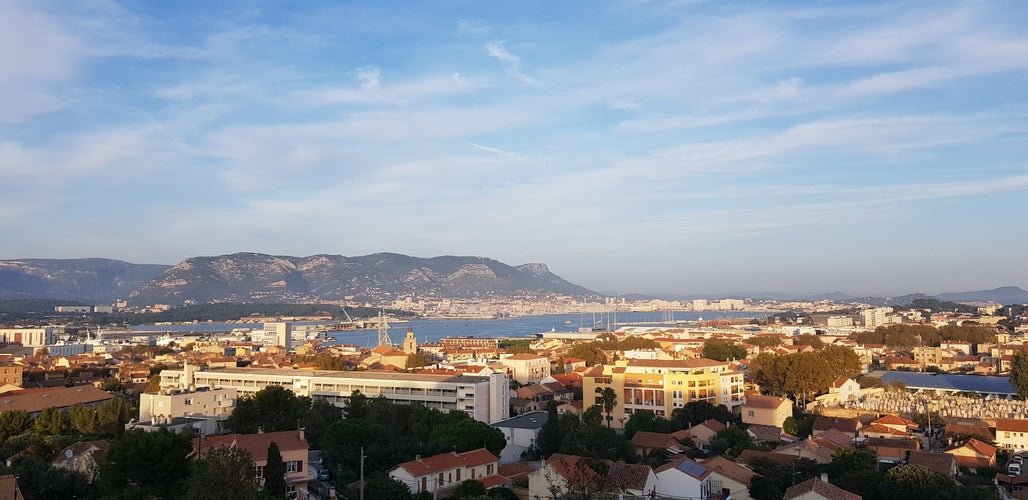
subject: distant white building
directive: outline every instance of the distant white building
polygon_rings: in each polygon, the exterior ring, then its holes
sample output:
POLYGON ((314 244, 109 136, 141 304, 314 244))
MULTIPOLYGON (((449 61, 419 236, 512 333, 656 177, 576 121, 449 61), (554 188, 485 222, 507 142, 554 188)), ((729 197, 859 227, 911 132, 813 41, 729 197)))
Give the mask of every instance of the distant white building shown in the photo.
POLYGON ((151 431, 164 428, 180 431, 188 427, 200 430, 205 436, 222 433, 222 423, 232 412, 236 405, 238 391, 233 388, 217 388, 196 385, 194 367, 187 364, 184 368, 177 384, 169 384, 158 393, 144 393, 140 395, 139 423, 129 424, 129 428, 140 427, 151 431))
POLYGON ((273 345, 285 348, 287 351, 293 349, 292 324, 288 322, 268 322, 264 324, 264 341, 265 345, 273 345))
POLYGON ((850 327, 854 326, 853 319, 851 316, 829 316, 827 320, 827 325, 829 328, 833 328, 850 327))
POLYGON ((46 327, 48 328, 10 328, 0 329, 0 342, 11 343, 19 343, 25 347, 40 348, 56 342, 56 332, 54 328, 46 327))
POLYGON ((888 315, 893 312, 893 308, 889 307, 877 307, 879 308, 866 309, 861 312, 862 319, 865 327, 872 328, 888 324, 889 320, 888 315))

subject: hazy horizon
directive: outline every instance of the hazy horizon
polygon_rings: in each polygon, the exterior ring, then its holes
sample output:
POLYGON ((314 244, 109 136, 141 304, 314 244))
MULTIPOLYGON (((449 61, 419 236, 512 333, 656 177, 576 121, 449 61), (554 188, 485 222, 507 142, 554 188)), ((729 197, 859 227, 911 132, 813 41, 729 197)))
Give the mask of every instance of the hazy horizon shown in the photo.
POLYGON ((533 1, 516 3, 400 2, 383 4, 210 2, 11 1, 0 10, 0 205, 3 258, 75 258, 91 255, 137 263, 177 263, 191 256, 252 252, 298 256, 324 253, 355 256, 385 251, 415 256, 481 255, 512 265, 541 261, 560 277, 593 290, 678 295, 770 291, 806 296, 839 290, 850 295, 892 296, 1028 286, 1028 229, 1023 220, 1028 181, 1028 6, 1022 2, 800 2, 743 3, 630 0, 582 4, 533 1))

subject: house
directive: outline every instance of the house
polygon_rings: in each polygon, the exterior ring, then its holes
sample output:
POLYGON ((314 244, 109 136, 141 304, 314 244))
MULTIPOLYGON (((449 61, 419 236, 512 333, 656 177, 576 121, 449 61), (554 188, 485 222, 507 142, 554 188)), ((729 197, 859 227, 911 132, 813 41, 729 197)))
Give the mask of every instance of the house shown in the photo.
POLYGON ((812 427, 812 435, 817 435, 830 429, 835 429, 843 432, 855 437, 861 425, 860 421, 852 418, 836 417, 825 417, 820 415, 816 417, 812 427))
POLYGON ((24 499, 25 497, 18 486, 16 478, 14 475, 0 475, 0 500, 15 500, 24 499))
POLYGON ((783 500, 862 500, 861 496, 842 489, 832 484, 821 478, 813 478, 792 486, 787 489, 784 494, 783 500))
POLYGON ((303 429, 297 430, 270 432, 260 432, 256 434, 233 434, 199 437, 193 440, 194 456, 199 457, 207 450, 220 446, 234 447, 248 452, 253 460, 256 478, 263 484, 264 472, 268 457, 268 449, 273 442, 277 445, 282 459, 286 466, 286 480, 289 493, 296 492, 298 498, 304 498, 307 494, 307 483, 315 478, 307 463, 309 446, 303 429))
POLYGON ((957 474, 959 470, 957 461, 953 455, 945 453, 937 453, 917 451, 911 451, 906 464, 913 465, 920 465, 951 478, 957 474))
POLYGON ((548 358, 540 355, 524 353, 507 356, 501 356, 499 363, 506 367, 507 372, 511 380, 516 381, 521 384, 537 384, 543 379, 550 375, 550 363, 548 358))
POLYGON ((950 444, 966 441, 970 437, 978 437, 995 443, 995 437, 986 423, 979 421, 958 421, 960 422, 947 423, 945 427, 945 435, 950 444))
POLYGON ((911 431, 919 427, 917 423, 905 418, 890 414, 881 417, 871 422, 870 425, 880 425, 891 429, 905 435, 911 431))
POLYGON ((654 472, 656 476, 656 485, 655 494, 664 495, 675 498, 679 497, 692 498, 707 498, 712 491, 719 491, 719 487, 712 484, 711 470, 696 462, 682 456, 656 468, 654 472))
MULTIPOLYGON (((708 450, 711 439, 713 439, 719 431, 726 428, 725 424, 712 418, 705 421, 678 432, 679 433, 685 433, 701 450, 708 450)), ((674 436, 679 440, 687 436, 678 437, 674 436)))
POLYGON ((636 454, 641 457, 644 457, 655 451, 665 451, 678 444, 678 440, 673 437, 671 433, 662 433, 646 431, 637 431, 633 436, 631 441, 635 449, 636 454))
POLYGON ((390 477, 405 484, 412 493, 427 492, 444 496, 457 488, 462 481, 469 479, 478 480, 490 487, 502 484, 506 481, 498 475, 498 458, 485 448, 459 453, 451 452, 423 458, 419 455, 413 460, 399 464, 388 473, 390 477))
POLYGON ((829 393, 836 395, 839 401, 844 403, 848 401, 855 400, 859 397, 860 391, 860 387, 858 383, 848 377, 844 377, 840 376, 834 381, 832 386, 829 389, 829 393))
POLYGON ((858 432, 858 437, 901 438, 906 437, 908 434, 904 431, 899 431, 891 427, 879 424, 872 423, 865 427, 861 428, 858 432))
POLYGON ((515 417, 489 425, 498 429, 504 434, 507 444, 500 453, 499 464, 510 463, 520 461, 522 453, 535 445, 542 427, 548 422, 549 414, 545 411, 534 411, 519 415, 515 417))
POLYGON ((870 437, 863 440, 863 444, 876 452, 880 460, 889 460, 899 462, 905 461, 910 452, 919 450, 920 446, 920 440, 905 438, 900 439, 894 438, 888 438, 870 437))
POLYGON ((960 467, 965 467, 972 469, 994 466, 996 465, 996 447, 974 438, 971 438, 960 444, 955 444, 948 447, 944 452, 953 456, 960 467))
POLYGON ((543 462, 540 468, 529 474, 529 498, 551 498, 567 492, 574 492, 586 494, 608 493, 644 496, 652 494, 656 488, 657 478, 649 465, 617 463, 607 460, 586 458, 572 455, 554 454, 543 462))
POLYGON ((58 453, 52 463, 54 467, 81 473, 91 482, 95 479, 99 471, 99 465, 107 455, 110 445, 107 441, 100 440, 96 441, 85 441, 74 443, 58 453))
POLYGON ((1002 448, 1016 450, 1024 450, 1028 445, 1028 420, 999 418, 996 421, 995 427, 996 431, 996 444, 1002 448))
POLYGON ((783 427, 784 423, 787 418, 792 416, 792 404, 788 398, 747 393, 745 401, 742 405, 742 421, 747 424, 767 425, 777 427, 783 427))
MULTIPOLYGON (((716 485, 720 480, 720 491, 727 489, 732 499, 739 500, 749 500, 750 498, 748 490, 752 477, 757 474, 748 468, 721 456, 717 456, 699 463, 704 467, 711 471, 711 475, 712 485, 716 485)), ((716 487, 714 491, 719 491, 716 487)))

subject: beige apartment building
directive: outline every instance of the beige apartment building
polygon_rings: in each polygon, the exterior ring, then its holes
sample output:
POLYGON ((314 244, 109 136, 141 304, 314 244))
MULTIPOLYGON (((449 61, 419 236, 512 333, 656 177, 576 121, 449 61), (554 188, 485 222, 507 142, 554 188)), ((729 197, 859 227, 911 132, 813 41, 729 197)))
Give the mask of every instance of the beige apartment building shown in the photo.
POLYGON ((730 370, 730 363, 700 358, 702 359, 658 360, 630 359, 618 361, 612 365, 597 365, 583 375, 583 391, 586 406, 600 403, 600 393, 606 388, 612 388, 617 395, 616 406, 611 413, 611 427, 623 427, 624 421, 634 412, 646 410, 653 411, 655 415, 670 418, 673 410, 693 401, 703 401, 716 405, 724 405, 737 414, 744 401, 743 376, 741 372, 730 370))

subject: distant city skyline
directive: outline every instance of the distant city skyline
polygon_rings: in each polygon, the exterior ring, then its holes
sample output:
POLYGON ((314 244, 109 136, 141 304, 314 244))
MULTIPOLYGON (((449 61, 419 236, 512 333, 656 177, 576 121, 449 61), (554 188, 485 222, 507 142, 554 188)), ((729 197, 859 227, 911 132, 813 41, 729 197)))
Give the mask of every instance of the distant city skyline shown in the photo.
POLYGON ((15 1, 0 13, 0 258, 105 258, 174 265, 189 257, 249 252, 285 255, 400 253, 414 256, 481 255, 512 265, 542 261, 558 276, 596 291, 658 294, 817 293, 887 296, 1028 286, 1028 224, 1028 6, 1021 2, 724 2, 631 0, 596 3, 519 2, 514 4, 440 2, 255 4, 246 2, 15 1))

